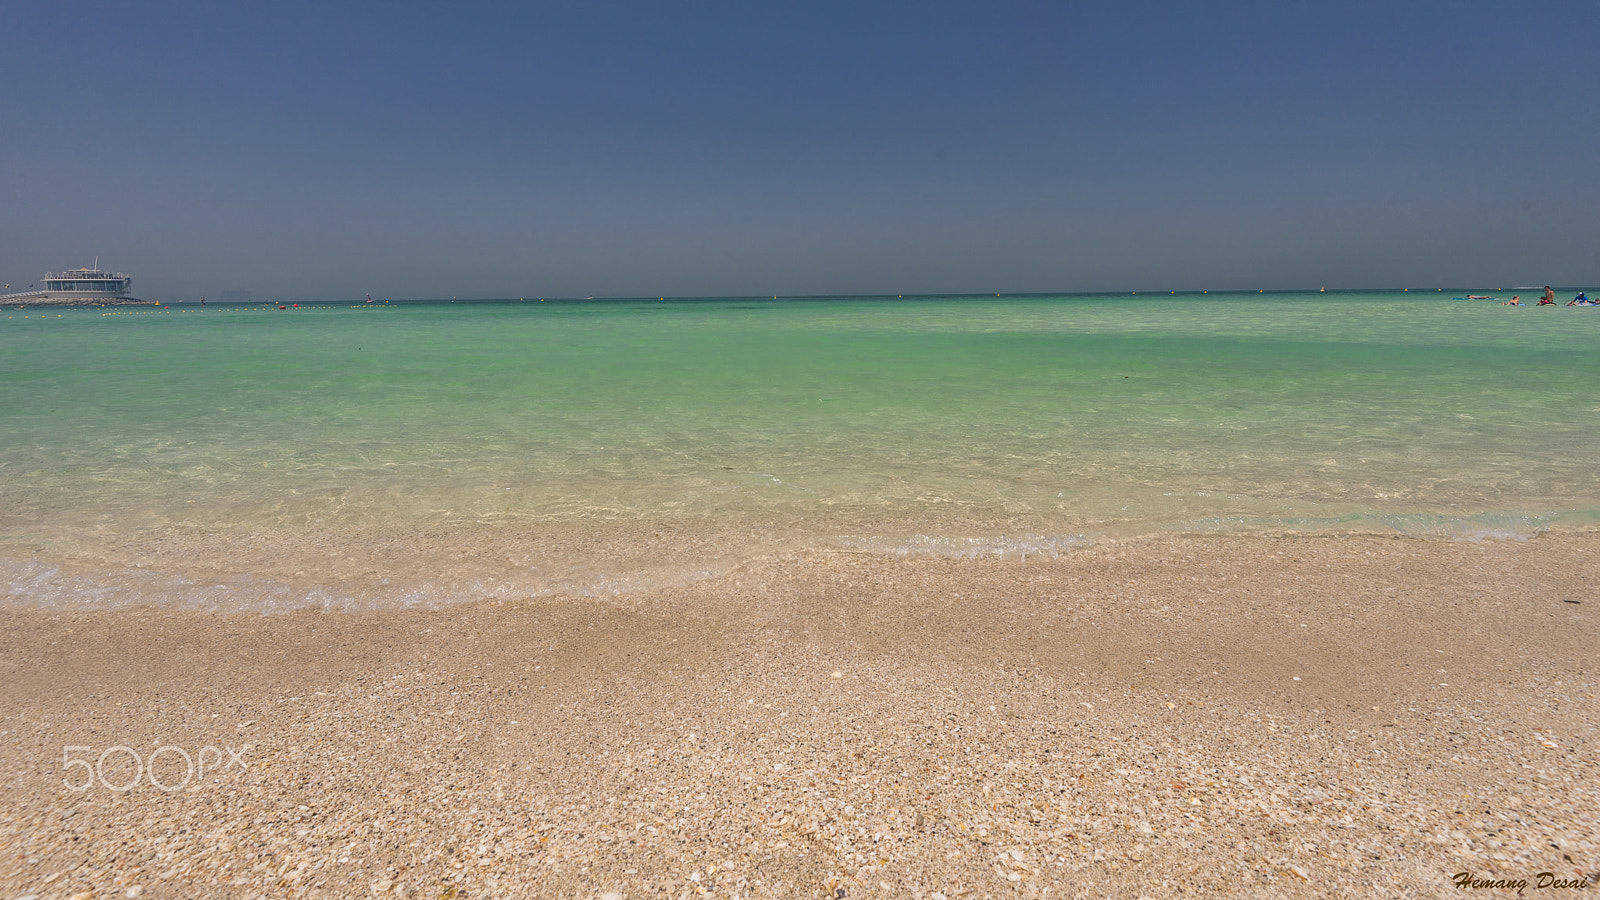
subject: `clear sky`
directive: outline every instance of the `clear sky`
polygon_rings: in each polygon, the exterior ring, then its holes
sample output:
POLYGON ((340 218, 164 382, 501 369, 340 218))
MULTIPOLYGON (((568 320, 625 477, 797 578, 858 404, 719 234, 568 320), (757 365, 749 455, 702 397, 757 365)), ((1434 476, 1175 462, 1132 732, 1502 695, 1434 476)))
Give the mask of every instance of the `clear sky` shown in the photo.
POLYGON ((600 296, 1562 285, 1600 283, 1600 3, 1580 2, 807 3, 709 2, 572 3, 0 2, 0 278, 16 287, 48 271, 99 262, 134 274, 137 294, 172 301, 239 289, 270 298, 600 296))

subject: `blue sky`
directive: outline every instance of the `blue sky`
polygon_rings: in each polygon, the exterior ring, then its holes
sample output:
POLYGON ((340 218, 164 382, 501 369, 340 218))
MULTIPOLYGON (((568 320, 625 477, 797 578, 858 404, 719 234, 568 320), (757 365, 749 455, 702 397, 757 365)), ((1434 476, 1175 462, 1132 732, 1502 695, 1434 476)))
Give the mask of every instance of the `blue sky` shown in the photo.
POLYGON ((1585 3, 727 3, 438 4, 0 3, 0 279, 16 283, 93 260, 133 273, 140 295, 175 300, 239 289, 274 298, 684 295, 1316 288, 1600 283, 1600 5, 1585 3))

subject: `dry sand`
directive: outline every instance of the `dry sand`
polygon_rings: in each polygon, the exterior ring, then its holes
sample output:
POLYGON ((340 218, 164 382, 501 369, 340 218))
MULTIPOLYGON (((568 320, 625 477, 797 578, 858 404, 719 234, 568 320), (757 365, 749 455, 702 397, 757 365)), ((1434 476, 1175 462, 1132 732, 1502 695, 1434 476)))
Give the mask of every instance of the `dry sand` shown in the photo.
POLYGON ((1458 891, 1452 878, 1525 879, 1535 896, 1574 895, 1576 888, 1537 890, 1542 871, 1600 895, 1599 535, 1572 535, 1521 542, 1441 543, 1373 538, 1187 537, 1096 545, 1051 560, 905 560, 863 553, 813 552, 764 560, 712 581, 609 598, 488 603, 430 611, 252 616, 136 609, 99 613, 0 611, 0 897, 850 897, 1507 896, 1507 890, 1458 891), (134 756, 154 765, 130 789, 134 756))

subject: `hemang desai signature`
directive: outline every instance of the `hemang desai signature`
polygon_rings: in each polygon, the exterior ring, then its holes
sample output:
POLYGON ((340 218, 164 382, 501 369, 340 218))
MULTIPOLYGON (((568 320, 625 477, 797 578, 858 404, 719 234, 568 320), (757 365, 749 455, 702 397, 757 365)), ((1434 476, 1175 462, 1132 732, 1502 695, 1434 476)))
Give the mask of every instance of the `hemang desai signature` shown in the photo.
POLYGON ((1600 880, 1600 873, 1584 878, 1563 879, 1548 871, 1537 873, 1531 882, 1525 878, 1480 878, 1469 872, 1461 872, 1452 876, 1452 881, 1456 887, 1461 888, 1514 890, 1520 894, 1530 886, 1536 889, 1560 889, 1587 890, 1600 880))

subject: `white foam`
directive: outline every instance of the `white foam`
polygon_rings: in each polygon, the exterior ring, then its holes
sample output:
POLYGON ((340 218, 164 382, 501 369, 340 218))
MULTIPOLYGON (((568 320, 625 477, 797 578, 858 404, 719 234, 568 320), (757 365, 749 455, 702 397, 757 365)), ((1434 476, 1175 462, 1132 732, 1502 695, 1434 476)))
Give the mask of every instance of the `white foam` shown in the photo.
POLYGON ((305 610, 348 612, 440 607, 489 600, 520 600, 556 596, 600 598, 686 585, 725 574, 735 566, 729 561, 678 568, 656 568, 624 572, 576 571, 539 581, 487 584, 478 580, 458 585, 428 583, 404 585, 384 583, 360 592, 326 584, 298 586, 282 581, 246 574, 207 579, 137 568, 123 568, 92 572, 70 572, 40 559, 0 559, 0 605, 17 608, 83 611, 151 607, 211 612, 273 615, 305 610))
POLYGON ((1340 534, 1391 534, 1424 540, 1461 541, 1507 540, 1526 541, 1545 533, 1564 518, 1560 515, 1511 512, 1487 512, 1465 516, 1410 514, 1358 513, 1342 516, 1318 517, 1257 517, 1235 516, 1202 519, 1178 526, 1177 530, 1204 533, 1273 533, 1282 532, 1340 534))
POLYGON ((40 560, 0 560, 0 599, 12 607, 76 610, 98 610, 145 606, 220 612, 282 613, 306 608, 334 610, 359 608, 368 605, 318 586, 300 590, 287 583, 246 574, 211 580, 197 580, 177 574, 134 568, 114 569, 96 573, 70 572, 40 560))
POLYGON ((1487 540, 1529 540, 1548 530, 1554 517, 1546 515, 1532 515, 1508 513, 1485 513, 1466 517, 1381 515, 1372 517, 1402 535, 1426 539, 1477 542, 1487 540))
POLYGON ((973 537, 968 538, 919 535, 907 538, 854 538, 841 541, 846 547, 903 558, 918 558, 978 559, 986 557, 1020 559, 1039 557, 1054 559, 1072 550, 1090 545, 1094 541, 1082 535, 1039 535, 1030 533, 1017 536, 973 537))

